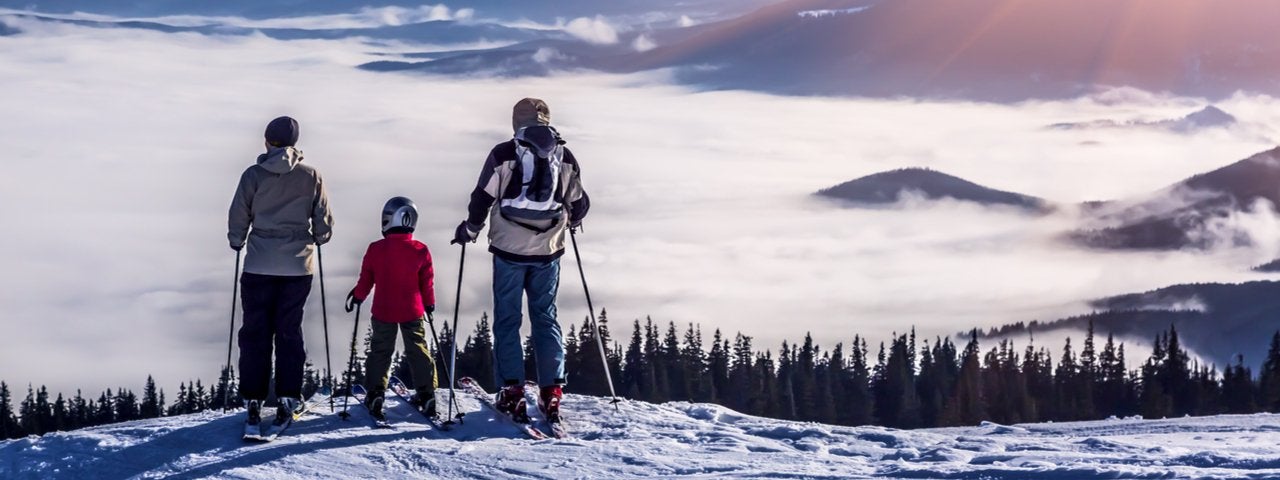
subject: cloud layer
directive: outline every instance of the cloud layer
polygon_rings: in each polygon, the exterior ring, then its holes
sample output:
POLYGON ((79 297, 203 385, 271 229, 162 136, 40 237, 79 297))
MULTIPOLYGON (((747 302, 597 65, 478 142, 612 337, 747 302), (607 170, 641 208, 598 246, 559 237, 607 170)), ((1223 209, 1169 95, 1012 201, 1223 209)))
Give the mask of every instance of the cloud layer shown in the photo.
MULTIPOLYGON (((453 9, 444 4, 428 5, 413 7, 389 6, 379 7, 364 7, 353 13, 347 13, 259 19, 231 16, 175 15, 153 17, 123 18, 106 15, 80 12, 68 14, 41 14, 51 18, 112 22, 125 21, 142 21, 182 27, 221 26, 248 28, 295 29, 313 30, 330 29, 365 29, 437 21, 467 21, 475 17, 475 10, 470 8, 453 9)), ((0 13, 26 13, 20 10, 0 9, 0 13)))
MULTIPOLYGON (((748 333, 768 347, 811 330, 824 347, 862 333, 876 339, 916 326, 924 337, 1019 320, 1048 319, 1085 312, 1084 300, 1185 282, 1253 279, 1246 268, 1280 254, 1274 248, 1155 254, 1086 252, 1054 240, 1078 220, 1070 212, 1043 218, 955 203, 929 203, 913 209, 852 209, 808 196, 814 190, 874 172, 907 166, 931 167, 997 188, 1069 202, 1142 194, 1270 147, 1280 136, 1280 101, 1241 96, 1220 105, 1243 121, 1239 127, 1187 135, 1158 131, 1052 131, 1044 125, 1100 118, 1174 117, 1199 108, 1200 102, 1135 93, 1069 102, 998 105, 774 96, 739 92, 699 92, 669 85, 662 73, 625 76, 583 75, 513 80, 442 78, 371 73, 351 68, 376 58, 361 41, 279 41, 257 36, 233 37, 85 28, 8 19, 25 33, 0 39, 0 93, 10 114, 0 120, 0 137, 9 159, 0 182, 0 263, 8 274, 0 277, 0 380, 46 383, 56 390, 140 383, 149 372, 168 385, 192 377, 213 378, 224 358, 234 256, 225 246, 225 213, 236 179, 260 150, 262 125, 281 113, 300 118, 306 161, 321 170, 330 186, 337 223, 335 241, 325 249, 333 362, 340 365, 351 320, 336 307, 352 283, 364 246, 378 237, 378 209, 389 196, 410 195, 424 211, 419 236, 436 252, 440 298, 452 299, 459 251, 446 245, 489 147, 510 137, 509 106, 526 95, 545 98, 583 167, 594 210, 579 241, 596 304, 608 308, 616 331, 643 317, 748 333)), ((468 258, 462 305, 465 332, 490 304, 488 254, 475 247, 468 258)), ((561 302, 562 320, 579 324, 586 313, 574 265, 566 263, 561 302)), ((310 357, 324 364, 318 295, 313 295, 307 321, 310 357)))

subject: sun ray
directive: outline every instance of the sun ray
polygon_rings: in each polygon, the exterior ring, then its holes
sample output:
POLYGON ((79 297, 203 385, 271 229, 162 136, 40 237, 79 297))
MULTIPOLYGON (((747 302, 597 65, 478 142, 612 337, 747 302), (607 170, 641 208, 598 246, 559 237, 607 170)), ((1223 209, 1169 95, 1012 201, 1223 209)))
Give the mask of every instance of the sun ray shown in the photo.
POLYGON ((1001 0, 1001 3, 991 10, 979 26, 959 43, 951 54, 933 70, 929 77, 930 84, 964 53, 971 48, 984 36, 1018 8, 1024 0, 1001 0))

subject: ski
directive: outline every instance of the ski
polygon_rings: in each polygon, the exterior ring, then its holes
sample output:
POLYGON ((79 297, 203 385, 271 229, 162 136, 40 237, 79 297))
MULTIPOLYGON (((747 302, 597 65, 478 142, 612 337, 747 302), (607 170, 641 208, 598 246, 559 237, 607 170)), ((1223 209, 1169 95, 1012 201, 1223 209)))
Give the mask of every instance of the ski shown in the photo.
POLYGON ((534 425, 540 430, 549 431, 552 436, 558 439, 565 439, 571 436, 562 418, 559 422, 552 422, 548 420, 543 412, 539 385, 535 382, 527 381, 524 387, 524 393, 526 404, 537 406, 537 415, 530 415, 534 425))
POLYGON ((366 409, 373 424, 373 428, 384 429, 394 429, 394 426, 389 423, 385 418, 380 420, 374 417, 365 403, 367 396, 367 392, 362 385, 355 385, 351 387, 352 392, 352 396, 356 399, 359 406, 366 409))
POLYGON ((264 440, 262 436, 262 427, 261 423, 257 424, 250 424, 246 421, 244 424, 244 430, 242 439, 247 442, 260 442, 264 440))
POLYGON ((300 403, 298 407, 294 410, 289 418, 279 425, 274 425, 274 417, 271 423, 261 426, 263 429, 258 436, 251 436, 248 431, 249 427, 246 425, 246 431, 245 440, 265 443, 274 441, 295 423, 301 420, 309 413, 328 401, 331 395, 328 391, 317 391, 309 400, 300 403))
POLYGON ((404 383, 395 376, 390 376, 389 389, 405 404, 409 406, 428 421, 436 429, 442 431, 450 431, 452 427, 444 424, 438 416, 430 416, 425 411, 418 408, 411 402, 410 397, 412 395, 408 390, 404 383))
POLYGON ((546 434, 529 423, 516 420, 512 415, 499 411, 495 403, 495 399, 480 386, 477 381, 469 377, 464 377, 458 380, 458 387, 475 398, 483 405, 495 413, 498 417, 503 419, 510 424, 532 439, 537 440, 544 440, 549 438, 546 434))

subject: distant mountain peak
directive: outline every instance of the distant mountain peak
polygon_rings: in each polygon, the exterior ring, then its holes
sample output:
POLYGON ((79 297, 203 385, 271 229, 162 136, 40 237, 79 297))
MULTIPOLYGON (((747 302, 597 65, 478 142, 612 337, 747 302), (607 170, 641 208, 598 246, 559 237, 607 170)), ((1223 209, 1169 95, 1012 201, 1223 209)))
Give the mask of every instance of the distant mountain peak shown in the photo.
POLYGON ((1094 227, 1070 234, 1073 239, 1091 247, 1113 249, 1165 250, 1188 248, 1211 248, 1224 245, 1239 246, 1255 244, 1258 240, 1249 226, 1236 221, 1240 213, 1266 214, 1254 208, 1260 201, 1280 206, 1280 146, 1206 173, 1199 174, 1177 183, 1138 201, 1113 202, 1095 210, 1094 227))
POLYGON ((1108 119, 1079 122, 1057 123, 1049 127, 1054 129, 1069 130, 1123 128, 1159 128, 1181 133, 1190 133, 1205 129, 1229 127, 1237 123, 1237 118, 1214 105, 1209 105, 1201 109, 1181 117, 1154 121, 1144 120, 1119 121, 1108 119))
POLYGON ((892 204, 901 201, 905 195, 916 194, 930 200, 950 199, 971 202, 989 206, 1011 206, 1029 210, 1042 211, 1048 208, 1047 203, 1041 199, 1025 195, 993 189, 944 173, 923 167, 908 167, 873 174, 818 191, 816 195, 863 204, 892 204))

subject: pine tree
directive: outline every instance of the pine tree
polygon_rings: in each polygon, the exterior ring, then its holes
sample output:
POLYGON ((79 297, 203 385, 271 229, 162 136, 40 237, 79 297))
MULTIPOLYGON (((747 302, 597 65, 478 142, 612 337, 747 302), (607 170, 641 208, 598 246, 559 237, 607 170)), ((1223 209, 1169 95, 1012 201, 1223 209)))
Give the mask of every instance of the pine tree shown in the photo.
POLYGON ((191 413, 186 410, 187 400, 187 389, 185 383, 180 383, 180 389, 174 403, 167 408, 167 415, 172 416, 181 415, 191 413))
POLYGON ((1165 418, 1172 414, 1172 401, 1167 392, 1164 379, 1165 365, 1167 360, 1166 339, 1164 334, 1158 334, 1154 343, 1153 352, 1141 369, 1141 387, 1140 398, 1142 415, 1146 418, 1165 418))
POLYGON ((150 418, 158 418, 161 414, 161 403, 157 389, 153 377, 149 375, 145 383, 143 399, 139 408, 140 417, 145 419, 150 418))
POLYGON ((836 388, 834 379, 838 376, 837 370, 843 370, 843 359, 836 360, 835 356, 837 349, 831 352, 825 353, 818 363, 815 378, 816 382, 815 403, 816 408, 813 416, 814 420, 821 423, 832 424, 836 422, 836 388))
POLYGON ((21 428, 25 434, 40 435, 46 432, 40 422, 41 418, 36 406, 35 392, 31 384, 29 384, 27 397, 21 403, 19 409, 19 417, 21 428))
POLYGON ((1026 347, 1022 360, 1021 371, 1026 390, 1026 399, 1023 406, 1026 421, 1044 421, 1052 411, 1051 404, 1054 399, 1054 382, 1051 357, 1046 349, 1037 349, 1033 338, 1026 347))
POLYGON ((114 408, 115 404, 114 397, 109 389, 100 395, 96 411, 94 415, 94 425, 102 425, 114 423, 117 421, 114 408))
POLYGON ((121 388, 117 390, 115 409, 118 421, 129 421, 136 420, 140 418, 138 402, 136 396, 132 391, 121 388))
POLYGON ((819 391, 822 414, 825 423, 838 424, 848 415, 842 402, 847 398, 845 379, 848 375, 848 366, 844 351, 843 343, 837 343, 830 353, 825 357, 825 371, 820 380, 823 384, 819 391))
POLYGON ((72 428, 77 429, 89 426, 91 419, 91 414, 92 410, 90 405, 83 396, 81 390, 77 389, 76 394, 71 402, 72 418, 72 428))
POLYGON ((1172 415, 1179 416, 1195 413, 1196 394, 1192 384, 1192 368, 1189 354, 1182 348, 1176 327, 1171 325, 1168 336, 1167 351, 1167 356, 1161 376, 1164 383, 1165 391, 1171 395, 1173 403, 1172 415))
POLYGON ((691 390, 679 341, 674 323, 670 321, 661 348, 662 354, 667 360, 667 376, 670 390, 669 394, 671 399, 687 401, 691 400, 691 390))
POLYGON ((1258 411, 1258 406, 1255 400, 1257 396, 1257 388, 1254 383, 1251 370, 1243 364, 1243 355, 1237 355, 1237 361, 1235 365, 1229 366, 1224 372, 1222 383, 1223 406, 1226 413, 1233 414, 1239 414, 1252 413, 1258 411))
MULTIPOLYGON (((797 348, 790 347, 785 340, 781 347, 779 358, 778 378, 779 386, 779 399, 780 419, 799 419, 798 405, 795 390, 795 379, 798 361, 797 348)), ((726 340, 726 351, 728 351, 726 340)))
POLYGON ((895 336, 886 355, 883 343, 881 347, 881 351, 872 384, 872 389, 875 400, 875 414, 881 425, 897 428, 911 428, 919 426, 920 414, 920 404, 914 380, 915 376, 914 366, 910 363, 915 356, 912 352, 912 342, 908 335, 895 336))
POLYGON ((746 410, 751 401, 751 396, 756 393, 753 379, 754 375, 753 368, 754 355, 752 349, 752 338, 737 332, 733 345, 729 377, 730 384, 738 392, 726 404, 732 408, 746 410))
POLYGON ((1079 365, 1071 344, 1071 339, 1067 337, 1059 363, 1055 372, 1055 390, 1058 401, 1054 408, 1053 418, 1057 420, 1082 420, 1080 400, 1083 395, 1081 391, 1081 375, 1079 365))
MULTIPOLYGON (((489 391, 496 391, 496 385, 493 385, 494 357, 494 349, 492 331, 487 313, 483 313, 481 319, 477 322, 475 331, 465 347, 459 364, 466 366, 465 371, 474 372, 472 377, 477 379, 484 388, 489 391)), ((571 342, 575 341, 572 329, 566 339, 571 342)), ((572 358, 573 348, 567 348, 567 356, 572 358)), ((441 379, 447 379, 447 376, 442 376, 441 379)))
POLYGON ((70 422, 68 404, 60 392, 53 404, 53 420, 52 424, 55 431, 66 431, 70 430, 70 422))
MULTIPOLYGON (((220 369, 219 379, 213 390, 211 408, 216 409, 230 408, 241 405, 244 401, 238 396, 234 374, 234 369, 223 365, 220 369), (229 406, 223 404, 229 402, 229 406), (230 390, 231 395, 227 396, 230 390)), ((315 380, 313 375, 318 375, 309 360, 305 367, 303 392, 304 396, 308 397, 315 392, 315 380)), ((160 402, 162 407, 164 402, 160 402)))
POLYGON ((651 318, 647 318, 645 326, 644 353, 645 359, 647 383, 651 385, 650 400, 659 403, 669 401, 669 383, 667 377, 667 360, 664 356, 661 348, 657 328, 651 318))
POLYGON ((755 361, 756 375, 760 383, 759 394, 751 413, 776 418, 780 416, 780 407, 778 401, 778 385, 775 364, 771 352, 767 351, 757 356, 755 361))
POLYGON ((708 354, 706 375, 709 379, 712 387, 711 402, 722 403, 732 397, 728 379, 729 365, 729 353, 728 342, 722 338, 721 330, 717 329, 714 333, 711 348, 708 354))
POLYGON ((630 342, 626 350, 623 373, 619 387, 620 392, 625 396, 638 399, 648 400, 649 388, 645 381, 647 369, 643 352, 643 339, 641 333, 640 323, 637 318, 633 324, 633 331, 630 342))
POLYGON ((54 430, 56 426, 54 421, 53 408, 52 404, 49 399, 49 393, 46 386, 42 385, 36 393, 36 403, 35 401, 36 414, 39 418, 39 423, 41 430, 39 434, 43 434, 54 430))
MULTIPOLYGON (((685 335, 682 357, 684 371, 689 380, 692 400, 696 402, 710 402, 712 390, 710 379, 705 373, 706 354, 703 349, 702 333, 700 327, 690 323, 685 335)), ((769 362, 773 363, 770 355, 769 362)))
POLYGON ((602 310, 596 320, 599 327, 599 340, 596 332, 592 329, 589 317, 584 318, 582 326, 578 331, 578 345, 574 363, 576 371, 573 375, 576 379, 572 386, 576 391, 590 395, 604 396, 609 394, 608 376, 612 375, 620 368, 620 360, 609 354, 612 347, 607 325, 607 311, 602 310), (605 351, 605 358, 601 359, 601 344, 605 351))
POLYGON ((960 368, 954 395, 948 406, 943 418, 943 425, 974 425, 986 419, 987 415, 987 403, 983 395, 977 330, 973 329, 970 333, 970 340, 966 346, 960 360, 960 368))
POLYGON ((1280 412, 1280 330, 1273 334, 1268 351, 1260 372, 1259 385, 1259 400, 1260 406, 1264 411, 1274 413, 1280 412))
POLYGON ((1115 343, 1113 335, 1109 333, 1099 361, 1099 369, 1097 375, 1097 387, 1094 392, 1095 406, 1099 416, 1122 416, 1130 414, 1124 407, 1127 389, 1126 380, 1126 367, 1115 343))
POLYGON ((1094 403, 1094 393, 1099 385, 1099 369, 1098 358, 1095 347, 1094 337, 1095 333, 1094 322, 1090 319, 1088 325, 1085 341, 1081 352, 1078 372, 1079 376, 1075 383, 1078 390, 1075 394, 1078 404, 1078 418, 1089 419, 1096 417, 1096 407, 1094 403))
POLYGON ((11 392, 7 384, 0 381, 0 440, 18 438, 22 436, 22 432, 16 418, 13 410, 11 392))
MULTIPOLYGON (((301 393, 303 399, 309 398, 319 391, 321 386, 321 377, 314 364, 308 359, 304 365, 303 379, 301 393)), ((213 387, 210 408, 216 410, 223 408, 223 393, 225 389, 226 374, 224 371, 219 378, 219 382, 213 387)))
POLYGON ((870 380, 871 374, 866 355, 867 349, 865 339, 856 335, 852 344, 845 390, 847 394, 846 407, 849 412, 847 421, 849 425, 868 425, 874 423, 872 396, 870 390, 870 380))
MULTIPOLYGON (((524 337, 523 346, 523 351, 522 355, 524 360, 523 366, 526 379, 534 379, 538 378, 538 373, 535 347, 532 335, 524 337)), ((587 378, 580 378, 579 381, 575 382, 574 389, 584 393, 592 391, 591 379, 587 378)), ((575 376, 575 378, 580 377, 581 370, 575 371, 566 369, 567 375, 575 376)))
POLYGON ((922 350, 921 348, 919 373, 916 384, 917 395, 920 400, 921 424, 935 427, 938 415, 942 408, 944 393, 940 388, 939 368, 934 359, 934 353, 931 348, 929 341, 925 340, 922 350))

